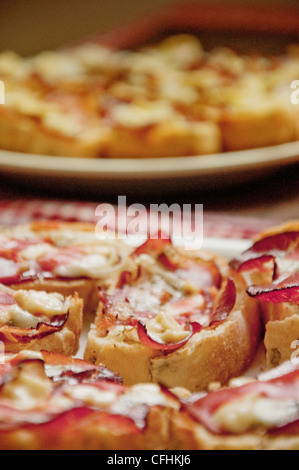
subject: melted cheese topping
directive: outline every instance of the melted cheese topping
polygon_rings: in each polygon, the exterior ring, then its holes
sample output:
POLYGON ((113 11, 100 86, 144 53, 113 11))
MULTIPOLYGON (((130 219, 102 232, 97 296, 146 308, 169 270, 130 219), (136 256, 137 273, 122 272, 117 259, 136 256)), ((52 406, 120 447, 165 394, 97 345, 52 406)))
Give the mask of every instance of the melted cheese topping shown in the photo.
MULTIPOLYGON (((112 405, 110 409, 112 413, 123 415, 127 415, 129 411, 135 407, 141 406, 145 405, 149 407, 156 406, 170 406, 174 408, 178 407, 178 403, 177 403, 169 397, 162 393, 159 386, 155 384, 150 383, 146 384, 138 384, 133 386, 129 389, 123 394, 119 396, 118 400, 114 403, 112 405)), ((136 416, 135 421, 138 426, 142 427, 144 423, 142 418, 138 422, 138 416, 136 416)))
POLYGON ((73 399, 81 401, 91 406, 97 407, 103 409, 110 407, 113 402, 117 399, 117 394, 116 390, 110 389, 112 390, 100 390, 95 387, 90 386, 86 385, 78 385, 75 387, 66 388, 64 392, 65 394, 73 399))
POLYGON ((131 326, 119 325, 117 325, 110 329, 108 333, 107 338, 115 343, 116 342, 138 342, 138 337, 137 330, 131 326))
POLYGON ((52 382, 45 374, 43 368, 43 364, 38 362, 29 362, 23 364, 20 372, 16 379, 3 385, 1 392, 1 399, 8 400, 15 406, 20 409, 25 409, 36 408, 39 404, 43 403, 45 399, 47 399, 52 390, 52 382))
POLYGON ((27 291, 23 290, 19 290, 14 294, 14 298, 21 308, 26 310, 32 315, 44 315, 50 319, 54 316, 62 315, 66 314, 69 308, 69 300, 65 300, 61 294, 51 293, 47 293, 43 291, 35 291, 31 290, 27 291))
POLYGON ((276 263, 278 268, 278 272, 280 272, 284 274, 294 274, 299 272, 299 257, 298 255, 298 259, 284 258, 276 258, 276 263))
MULTIPOLYGON (((117 317, 121 320, 121 314, 126 315, 126 307, 131 315, 133 311, 139 312, 147 312, 154 314, 154 318, 146 321, 146 326, 149 336, 155 341, 162 344, 166 344, 177 343, 184 340, 188 336, 189 332, 173 317, 181 315, 188 314, 194 310, 199 311, 205 307, 205 300, 203 296, 194 289, 187 280, 182 280, 174 273, 162 267, 150 256, 146 254, 143 254, 138 257, 137 262, 146 271, 131 289, 129 286, 124 296, 129 300, 130 308, 125 303, 120 305, 120 313, 117 317)), ((117 324, 109 329, 108 336, 110 340, 117 341, 121 341, 134 342, 138 341, 138 336, 135 328, 131 326, 117 324)), ((203 325, 209 324, 209 315, 199 315, 198 321, 203 325)), ((115 312, 119 309, 118 304, 114 304, 115 312)))
POLYGON ((72 54, 62 52, 58 54, 53 51, 46 51, 39 54, 31 60, 31 65, 34 70, 49 81, 54 81, 73 78, 84 73, 84 69, 75 58, 72 57, 72 54))
POLYGON ((163 55, 163 59, 172 64, 175 68, 186 69, 190 67, 195 63, 199 61, 204 55, 204 51, 200 42, 196 37, 188 34, 182 34, 174 36, 165 39, 158 47, 158 51, 163 55))
POLYGON ((12 305, 7 312, 7 316, 6 321, 5 323, 11 325, 15 327, 26 328, 35 328, 41 320, 42 319, 38 317, 31 314, 27 311, 21 308, 17 305, 12 305))
POLYGON ((44 114, 47 108, 48 107, 33 94, 33 93, 26 90, 16 90, 12 91, 8 91, 5 96, 6 100, 6 105, 15 109, 16 110, 21 112, 30 116, 40 116, 44 114))
POLYGON ((53 271, 55 275, 70 278, 82 277, 101 278, 105 272, 107 268, 107 260, 106 256, 99 254, 94 253, 84 256, 78 260, 74 260, 69 263, 65 265, 61 265, 57 267, 53 271))
POLYGON ((290 83, 299 77, 299 59, 297 53, 277 58, 275 63, 266 57, 253 57, 239 55, 224 47, 205 53, 198 38, 191 35, 177 35, 152 46, 135 51, 113 51, 98 44, 87 44, 65 51, 46 51, 32 58, 22 58, 12 52, 0 53, 0 73, 6 80, 6 105, 27 115, 40 117, 45 126, 64 135, 75 137, 83 132, 82 125, 86 129, 92 127, 94 131, 102 132, 104 120, 88 110, 83 112, 84 119, 77 119, 75 110, 79 111, 81 107, 74 106, 72 110, 66 109, 63 104, 55 103, 47 98, 49 92, 37 86, 37 92, 32 91, 33 87, 27 86, 25 78, 29 84, 31 75, 39 75, 46 85, 53 84, 69 93, 68 86, 79 97, 83 110, 92 98, 95 109, 98 102, 99 110, 107 104, 112 127, 116 124, 130 128, 139 128, 154 124, 185 121, 186 115, 191 114, 191 120, 187 119, 190 129, 196 134, 196 129, 193 125, 194 120, 200 123, 213 121, 218 123, 218 117, 209 112, 209 107, 216 110, 219 105, 229 109, 233 106, 236 110, 248 112, 258 108, 258 112, 267 111, 278 106, 289 105, 290 83), (87 94, 80 95, 81 85, 87 94), (176 105, 182 105, 182 112, 176 105))
POLYGON ((188 336, 188 332, 175 320, 171 314, 167 314, 161 312, 153 319, 147 322, 146 326, 149 334, 152 339, 160 343, 164 343, 166 344, 171 343, 175 343, 179 342, 183 340, 188 336))
POLYGON ((150 280, 141 282, 129 292, 130 303, 135 311, 150 311, 153 313, 158 313, 168 307, 166 304, 165 308, 161 303, 159 297, 163 291, 167 293, 172 300, 180 299, 182 295, 180 291, 176 291, 160 276, 156 275, 150 280))
POLYGON ((291 400, 277 400, 264 398, 256 394, 251 394, 223 405, 214 413, 215 420, 222 430, 234 433, 244 433, 261 427, 269 429, 286 424, 289 422, 299 418, 299 401, 291 400))
POLYGON ((20 252, 20 256, 27 260, 35 260, 49 252, 52 248, 50 244, 44 243, 38 243, 40 244, 36 244, 29 246, 20 252))
POLYGON ((57 131, 71 137, 75 137, 80 134, 84 131, 84 127, 78 115, 78 119, 74 113, 63 114, 58 110, 56 111, 48 112, 43 118, 43 124, 47 127, 52 130, 57 131))
POLYGON ((20 72, 20 67, 21 69, 24 63, 24 62, 20 56, 16 53, 12 51, 5 51, 1 53, 0 58, 0 73, 6 75, 11 75, 12 76, 20 72))
MULTIPOLYGON (((59 265, 53 270, 53 274, 63 277, 72 278, 81 277, 102 278, 104 274, 107 274, 121 268, 125 256, 128 252, 128 247, 118 245, 112 241, 110 243, 104 240, 99 241, 94 232, 82 232, 62 231, 60 232, 54 232, 50 234, 52 240, 55 246, 48 243, 38 243, 27 247, 20 252, 20 256, 26 261, 35 260, 38 262, 40 258, 45 255, 53 253, 54 258, 56 255, 59 262, 59 253, 57 249, 70 246, 79 247, 82 254, 82 258, 72 260, 59 265)), ((25 268, 28 269, 27 263, 25 268)))
MULTIPOLYGON (((30 417, 30 422, 39 422, 38 411, 46 412, 52 410, 59 413, 77 406, 85 405, 100 410, 105 410, 114 415, 120 415, 129 416, 133 410, 146 406, 150 407, 158 405, 178 408, 180 403, 163 393, 157 384, 139 384, 123 390, 113 386, 101 388, 88 384, 79 384, 63 383, 60 392, 53 393, 55 385, 46 373, 52 370, 52 366, 44 366, 43 361, 30 361, 28 362, 21 362, 20 366, 14 369, 15 375, 11 381, 3 384, 0 390, 1 402, 22 411, 31 410, 30 417)), ((41 353, 28 351, 19 354, 21 359, 42 359, 41 353)), ((133 415, 137 426, 144 427, 144 417, 138 413, 133 415)), ((22 413, 19 417, 13 414, 8 416, 10 422, 24 419, 22 413)), ((3 420, 7 418, 4 410, 3 420)), ((0 415, 3 411, 1 408, 0 415)))
POLYGON ((140 265, 145 266, 150 273, 158 277, 165 283, 174 295, 178 291, 184 292, 184 289, 186 285, 186 282, 180 279, 173 273, 165 269, 158 264, 155 259, 150 256, 146 254, 141 254, 137 260, 137 263, 140 263, 140 265))
MULTIPOLYGON (((63 229, 61 230, 51 230, 50 233, 46 232, 41 234, 49 237, 57 247, 62 247, 72 245, 89 245, 98 244, 99 240, 97 239, 95 231, 79 231, 63 229)), ((88 209, 86 215, 87 218, 91 216, 91 214, 88 209)), ((104 245, 104 242, 101 241, 101 245, 104 245)), ((67 211, 67 205, 66 208, 67 211)))
POLYGON ((114 106, 111 111, 111 116, 114 122, 120 125, 131 128, 135 128, 144 127, 163 122, 166 120, 172 119, 175 113, 172 107, 166 102, 162 102, 149 103, 143 103, 143 105, 137 105, 133 104, 129 105, 122 105, 114 106))
POLYGON ((67 315, 70 303, 69 298, 65 299, 62 295, 54 293, 49 293, 41 291, 23 290, 18 291, 13 291, 12 294, 16 303, 9 305, 5 305, 0 308, 0 324, 23 328, 34 328, 42 321, 48 322, 55 316, 67 315))

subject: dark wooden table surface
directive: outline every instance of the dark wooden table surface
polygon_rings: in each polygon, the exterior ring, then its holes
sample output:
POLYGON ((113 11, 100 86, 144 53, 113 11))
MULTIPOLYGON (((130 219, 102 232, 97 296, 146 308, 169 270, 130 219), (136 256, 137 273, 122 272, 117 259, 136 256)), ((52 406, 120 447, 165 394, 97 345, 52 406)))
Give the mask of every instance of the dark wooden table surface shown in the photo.
POLYGON ((127 204, 138 203, 143 204, 148 207, 152 204, 158 204, 165 203, 169 205, 174 203, 185 204, 203 204, 204 211, 214 212, 229 215, 264 218, 276 221, 283 221, 299 218, 299 163, 288 167, 281 167, 273 173, 261 175, 253 181, 240 184, 236 183, 226 187, 207 189, 203 191, 196 187, 189 188, 187 184, 178 184, 174 191, 165 191, 162 184, 155 193, 151 191, 140 193, 131 188, 131 194, 127 194, 115 187, 111 193, 103 191, 100 184, 97 191, 88 191, 88 185, 84 184, 84 190, 79 188, 71 188, 66 185, 52 185, 50 190, 46 185, 38 183, 31 184, 22 179, 16 180, 0 174, 0 202, 4 200, 25 199, 75 201, 94 202, 99 203, 106 202, 117 205, 118 195, 127 195, 127 204))

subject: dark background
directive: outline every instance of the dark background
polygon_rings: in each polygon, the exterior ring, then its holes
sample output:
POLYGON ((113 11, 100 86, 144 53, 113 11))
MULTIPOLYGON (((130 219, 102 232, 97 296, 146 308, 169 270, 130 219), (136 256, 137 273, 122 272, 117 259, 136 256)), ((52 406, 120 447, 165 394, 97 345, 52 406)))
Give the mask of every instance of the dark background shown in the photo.
MULTIPOLYGON (((0 0, 0 50, 7 49, 13 49, 24 55, 34 54, 47 48, 53 48, 68 42, 96 32, 104 31, 136 19, 142 16, 157 12, 163 7, 179 2, 175 0, 54 0, 0 0)), ((268 5, 299 6, 299 0, 222 0, 222 3, 248 4, 260 6, 264 4, 268 5)), ((205 0, 209 5, 216 0, 205 0)))

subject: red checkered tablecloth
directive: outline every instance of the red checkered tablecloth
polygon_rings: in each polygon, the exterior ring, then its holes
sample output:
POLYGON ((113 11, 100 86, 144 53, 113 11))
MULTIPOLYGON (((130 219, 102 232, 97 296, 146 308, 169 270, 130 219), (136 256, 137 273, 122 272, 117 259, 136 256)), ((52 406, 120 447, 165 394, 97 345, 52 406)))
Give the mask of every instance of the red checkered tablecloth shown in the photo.
MULTIPOLYGON (((0 226, 12 226, 18 224, 23 224, 42 219, 52 220, 75 221, 97 223, 99 219, 96 215, 96 210, 98 203, 72 201, 46 200, 29 199, 25 200, 0 200, 0 226)), ((267 228, 273 225, 273 221, 264 219, 204 211, 203 214, 203 235, 206 237, 221 238, 250 239, 262 230, 267 228)))

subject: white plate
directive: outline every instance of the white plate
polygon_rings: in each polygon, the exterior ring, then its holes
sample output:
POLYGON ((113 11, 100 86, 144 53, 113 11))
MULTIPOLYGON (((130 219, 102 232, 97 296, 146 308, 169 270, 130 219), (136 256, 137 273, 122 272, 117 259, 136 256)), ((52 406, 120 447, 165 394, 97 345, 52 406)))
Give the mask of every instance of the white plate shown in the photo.
POLYGON ((234 239, 214 238, 210 238, 206 237, 203 241, 203 249, 209 250, 214 252, 222 256, 228 260, 232 260, 233 259, 249 248, 252 244, 251 240, 245 239, 234 239))
POLYGON ((187 179, 189 184, 199 186, 203 189, 239 182, 260 177, 271 171, 290 164, 299 162, 299 141, 271 147, 218 154, 201 156, 149 159, 86 159, 66 157, 57 157, 28 154, 0 150, 0 173, 16 177, 21 177, 23 181, 39 183, 39 178, 46 180, 48 185, 54 187, 59 182, 65 181, 83 189, 86 182, 88 182, 86 189, 118 189, 138 191, 150 187, 153 191, 160 190, 177 189, 177 183, 187 179), (163 188, 157 183, 163 181, 163 188))

